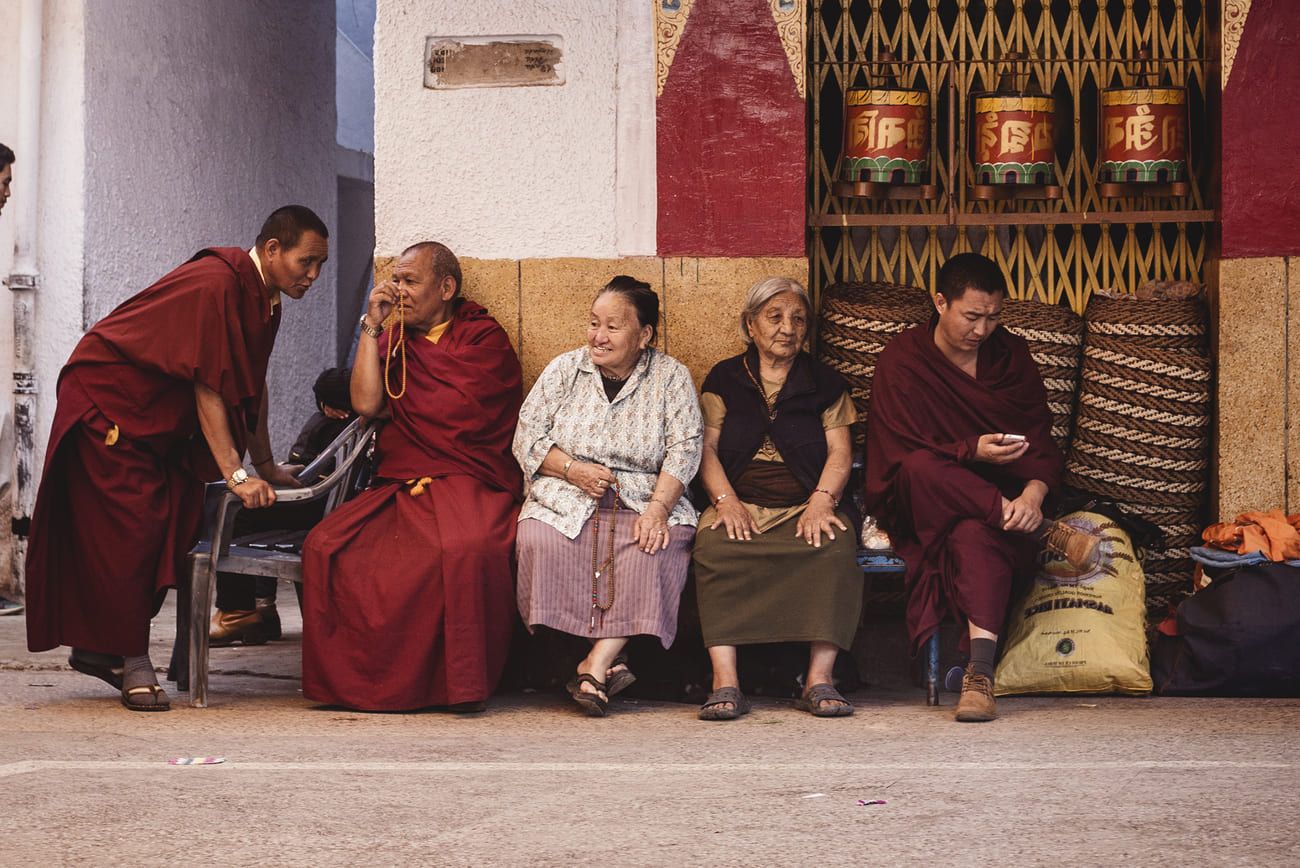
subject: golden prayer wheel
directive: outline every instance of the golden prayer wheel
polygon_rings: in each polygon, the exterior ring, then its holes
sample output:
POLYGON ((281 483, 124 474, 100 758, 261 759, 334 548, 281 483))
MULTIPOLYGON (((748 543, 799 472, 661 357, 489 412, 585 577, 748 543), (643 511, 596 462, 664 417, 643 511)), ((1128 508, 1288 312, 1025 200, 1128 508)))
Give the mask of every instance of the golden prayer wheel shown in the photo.
POLYGON ((1185 179, 1187 172, 1187 91, 1184 87, 1162 86, 1137 86, 1105 89, 1101 92, 1102 180, 1116 182, 1173 182, 1185 179))
MULTIPOLYGON (((893 74, 888 74, 882 85, 859 89, 849 89, 846 93, 844 154, 841 165, 844 180, 911 184, 920 183, 929 171, 930 95, 927 91, 896 86, 893 74)), ((887 64, 894 60, 890 53, 882 53, 880 62, 887 64)))
MULTIPOLYGON (((998 89, 992 92, 978 93, 973 96, 973 158, 975 183, 984 185, 1051 184, 1055 182, 1055 98, 1035 92, 1032 84, 1023 91, 1017 90, 1013 84, 1014 73, 1004 74, 998 89)), ((1015 54, 1006 58, 1013 66, 1020 60, 1015 54)))

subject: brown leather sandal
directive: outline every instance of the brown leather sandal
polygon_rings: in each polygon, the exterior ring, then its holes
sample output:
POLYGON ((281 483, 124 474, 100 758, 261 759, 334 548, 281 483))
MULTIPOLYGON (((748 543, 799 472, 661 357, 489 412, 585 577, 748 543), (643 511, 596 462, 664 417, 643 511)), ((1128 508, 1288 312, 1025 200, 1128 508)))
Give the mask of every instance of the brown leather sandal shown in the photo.
POLYGON ((637 678, 628 665, 626 654, 620 654, 612 661, 610 669, 607 673, 607 696, 612 697, 629 687, 636 682, 637 678), (620 665, 624 667, 622 671, 613 671, 620 665))
POLYGON ((605 683, 600 681, 590 674, 579 673, 566 684, 566 689, 574 700, 584 711, 588 716, 597 717, 606 716, 608 708, 607 691, 605 683), (581 690, 583 684, 589 684, 601 693, 598 693, 581 690))

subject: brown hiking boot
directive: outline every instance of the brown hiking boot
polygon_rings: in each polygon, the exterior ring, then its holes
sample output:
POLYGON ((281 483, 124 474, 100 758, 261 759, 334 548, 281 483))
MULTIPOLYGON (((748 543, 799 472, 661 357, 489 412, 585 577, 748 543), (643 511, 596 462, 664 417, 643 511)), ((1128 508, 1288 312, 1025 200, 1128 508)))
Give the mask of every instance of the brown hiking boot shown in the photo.
POLYGON ((983 722, 995 720, 997 715, 992 682, 989 678, 968 669, 963 679, 961 691, 954 718, 960 722, 983 722))
POLYGON ((1055 521, 1041 525, 1037 534, 1042 538, 1045 548, 1062 557, 1075 569, 1085 573, 1096 566, 1101 538, 1097 535, 1081 530, 1063 522, 1055 521))
POLYGON ((209 637, 210 647, 225 647, 239 642, 246 646, 266 644, 270 637, 266 627, 257 611, 228 611, 217 610, 213 617, 209 637))

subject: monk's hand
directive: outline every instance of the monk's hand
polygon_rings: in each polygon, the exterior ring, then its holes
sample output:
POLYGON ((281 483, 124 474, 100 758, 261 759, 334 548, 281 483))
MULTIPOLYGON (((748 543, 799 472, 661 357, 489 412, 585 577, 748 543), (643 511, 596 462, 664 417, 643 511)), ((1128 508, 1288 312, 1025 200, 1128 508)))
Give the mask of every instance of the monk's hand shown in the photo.
POLYGON ((1003 442, 1004 435, 1000 433, 984 434, 979 438, 975 457, 977 461, 995 464, 1008 464, 1018 459, 1025 454, 1028 448, 1028 441, 1020 441, 1012 443, 1003 442))
POLYGON ((369 296, 366 315, 372 327, 380 327, 391 313, 398 300, 400 290, 394 282, 386 281, 376 285, 369 296))
POLYGON ((634 521, 633 530, 637 546, 645 553, 654 554, 667 548, 669 540, 668 531, 668 512, 661 502, 652 500, 641 515, 634 521))
POLYGON ((273 486, 262 478, 251 476, 231 490, 240 498, 245 509, 255 509, 268 507, 275 503, 276 495, 273 486))
POLYGON ((297 474, 302 471, 304 465, 288 464, 277 464, 272 461, 256 466, 259 477, 277 488, 300 488, 304 486, 297 478, 297 474))
POLYGON ((1024 533, 1029 533, 1038 528, 1043 518, 1041 508, 1043 499, 1032 492, 1027 490, 1014 500, 1007 501, 1004 497, 1003 512, 1003 530, 1024 533))
POLYGON ((820 547, 823 535, 832 540, 836 539, 834 528, 838 527, 842 531, 847 531, 847 527, 834 512, 834 505, 831 497, 823 492, 814 492, 807 507, 800 515, 796 528, 796 537, 802 537, 809 545, 820 547))
POLYGON ((343 420, 348 419, 350 415, 349 411, 329 406, 324 404, 320 404, 320 409, 323 415, 332 420, 343 420))
POLYGON ((571 484, 575 485, 591 498, 599 500, 615 483, 616 479, 612 471, 601 465, 589 462, 576 462, 571 466, 566 478, 571 484))
POLYGON ((760 532, 750 513, 744 507, 733 495, 715 503, 715 519, 709 529, 715 529, 721 525, 725 527, 729 538, 733 540, 749 540, 760 532))

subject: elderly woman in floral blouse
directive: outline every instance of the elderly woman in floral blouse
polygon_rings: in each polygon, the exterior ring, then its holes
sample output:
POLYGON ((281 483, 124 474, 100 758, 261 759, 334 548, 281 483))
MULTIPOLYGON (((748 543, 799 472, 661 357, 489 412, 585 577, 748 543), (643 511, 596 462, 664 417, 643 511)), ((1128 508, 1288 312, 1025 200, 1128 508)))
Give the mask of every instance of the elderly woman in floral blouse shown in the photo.
POLYGON ((702 423, 693 383, 685 365, 654 349, 660 302, 647 283, 618 275, 598 293, 592 305, 585 346, 558 356, 546 367, 522 406, 513 449, 528 481, 526 502, 521 510, 517 537, 519 610, 529 629, 539 625, 589 639, 593 644, 566 689, 590 716, 604 716, 609 698, 636 680, 621 652, 630 635, 654 635, 666 649, 675 637, 679 601, 687 576, 697 514, 683 492, 699 467, 702 447, 702 423))

